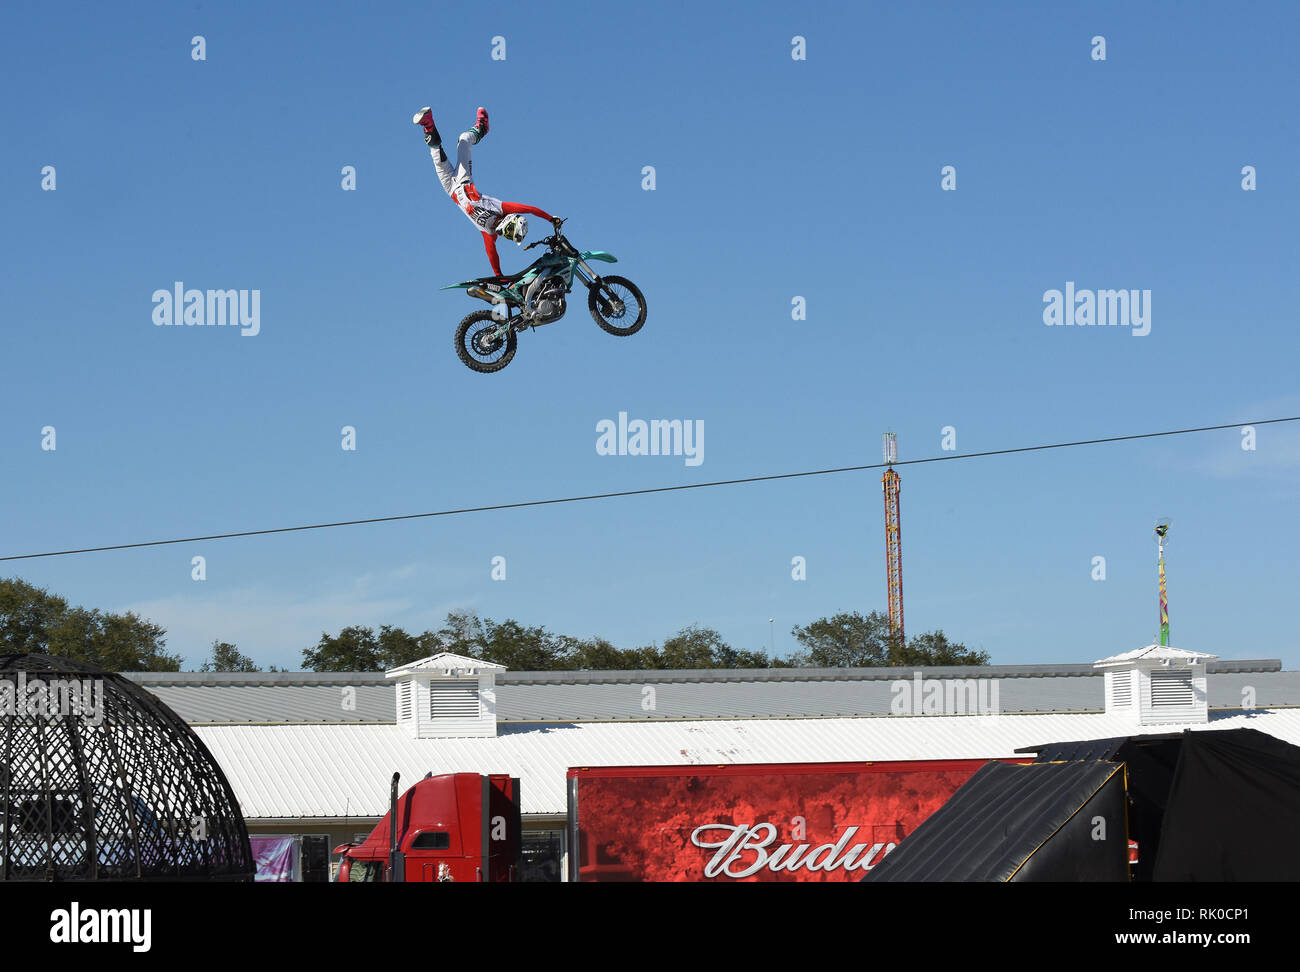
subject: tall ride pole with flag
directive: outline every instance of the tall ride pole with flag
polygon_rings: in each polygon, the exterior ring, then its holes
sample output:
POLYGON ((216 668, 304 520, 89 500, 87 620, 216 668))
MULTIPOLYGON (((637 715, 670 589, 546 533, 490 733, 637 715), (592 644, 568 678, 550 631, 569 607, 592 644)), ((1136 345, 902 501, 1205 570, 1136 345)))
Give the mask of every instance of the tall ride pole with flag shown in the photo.
POLYGON ((904 631, 901 550, 900 479, 891 464, 897 461, 896 435, 890 432, 883 435, 884 460, 888 466, 882 478, 885 506, 888 605, 891 641, 901 652, 906 646, 904 631))
POLYGON ((1165 543, 1169 527, 1169 522, 1163 522, 1157 524, 1155 531, 1158 541, 1159 608, 1160 612, 1160 637, 1159 644, 1164 647, 1169 645, 1169 622, 1164 551, 1165 543))

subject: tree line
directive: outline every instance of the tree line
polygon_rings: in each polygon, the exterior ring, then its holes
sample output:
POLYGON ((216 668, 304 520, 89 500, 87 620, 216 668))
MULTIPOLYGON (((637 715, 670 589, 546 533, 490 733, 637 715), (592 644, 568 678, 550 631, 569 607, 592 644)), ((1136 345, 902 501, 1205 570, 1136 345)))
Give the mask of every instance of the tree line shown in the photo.
MULTIPOLYGON (((989 654, 952 641, 940 630, 915 635, 902 646, 892 637, 888 617, 880 612, 844 612, 791 628, 799 648, 784 658, 769 658, 767 651, 732 647, 714 628, 690 624, 659 643, 623 649, 601 637, 582 638, 552 632, 543 626, 526 626, 511 618, 499 622, 467 610, 449 613, 440 629, 414 634, 395 626, 349 626, 332 635, 324 631, 315 645, 302 649, 301 666, 308 671, 383 671, 444 651, 494 662, 516 671, 701 669, 988 665, 989 654)), ((0 651, 7 653, 36 652, 67 656, 113 671, 181 671, 182 657, 165 652, 165 629, 131 612, 115 614, 70 605, 65 599, 16 578, 0 580, 0 651)), ((265 670, 231 643, 215 639, 198 671, 253 672, 265 670)))

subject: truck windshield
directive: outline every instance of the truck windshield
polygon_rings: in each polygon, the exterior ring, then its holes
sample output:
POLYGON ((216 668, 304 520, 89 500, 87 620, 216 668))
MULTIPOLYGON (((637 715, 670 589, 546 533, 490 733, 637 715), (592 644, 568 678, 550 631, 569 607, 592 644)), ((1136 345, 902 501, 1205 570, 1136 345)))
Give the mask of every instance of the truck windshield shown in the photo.
POLYGON ((382 861, 353 860, 350 864, 348 882, 383 882, 385 866, 382 861))

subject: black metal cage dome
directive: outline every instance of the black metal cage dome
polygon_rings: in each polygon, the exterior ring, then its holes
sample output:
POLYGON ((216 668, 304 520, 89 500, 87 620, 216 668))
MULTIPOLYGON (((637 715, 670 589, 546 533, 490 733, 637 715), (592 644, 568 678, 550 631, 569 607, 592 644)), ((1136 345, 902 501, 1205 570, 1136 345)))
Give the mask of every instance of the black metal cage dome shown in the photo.
POLYGON ((37 654, 0 654, 0 881, 251 880, 255 869, 247 830, 230 785, 211 753, 190 727, 165 704, 124 677, 68 658, 37 654))

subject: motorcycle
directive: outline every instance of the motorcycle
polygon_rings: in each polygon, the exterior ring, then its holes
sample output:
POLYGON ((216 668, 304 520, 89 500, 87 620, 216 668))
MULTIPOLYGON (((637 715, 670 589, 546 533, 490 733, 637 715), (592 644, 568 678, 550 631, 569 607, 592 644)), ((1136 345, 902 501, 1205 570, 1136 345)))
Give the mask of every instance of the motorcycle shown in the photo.
POLYGON ((459 359, 475 372, 492 373, 507 367, 517 351, 517 335, 525 329, 552 323, 563 317, 567 309, 566 296, 572 292, 575 277, 588 288, 588 307, 597 325, 614 336, 629 336, 640 330, 646 320, 646 302, 637 286, 622 276, 600 276, 587 261, 618 262, 614 256, 604 251, 578 251, 562 234, 563 219, 554 219, 552 235, 528 245, 525 249, 546 245, 548 251, 523 270, 511 275, 484 277, 448 285, 440 289, 465 289, 470 296, 488 302, 493 307, 472 312, 459 323, 454 340, 459 359))

